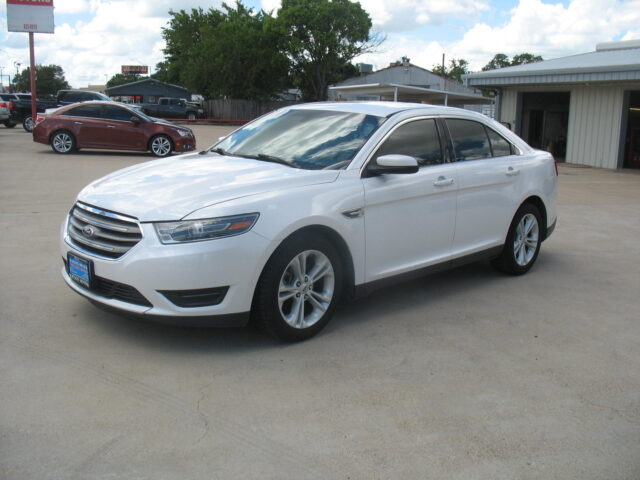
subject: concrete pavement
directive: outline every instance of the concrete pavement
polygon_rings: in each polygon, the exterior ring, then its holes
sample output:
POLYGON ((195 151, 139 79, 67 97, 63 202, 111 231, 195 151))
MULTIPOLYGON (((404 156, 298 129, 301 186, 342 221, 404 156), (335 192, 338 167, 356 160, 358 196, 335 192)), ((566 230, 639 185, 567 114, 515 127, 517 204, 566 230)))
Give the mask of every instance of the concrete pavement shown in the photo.
MULTIPOLYGON (((98 310, 66 287, 60 276, 59 228, 78 191, 88 182, 117 169, 153 158, 146 154, 83 152, 68 156, 55 155, 48 146, 33 143, 23 129, 0 128, 0 474, 3 480, 94 479, 324 479, 577 479, 638 480, 640 474, 640 173, 560 166, 559 224, 530 273, 518 278, 502 276, 484 262, 399 285, 340 308, 332 322, 319 336, 303 344, 281 345, 251 330, 186 330, 127 320, 98 310)), ((195 127, 199 148, 210 144, 230 128, 206 126, 195 127)))

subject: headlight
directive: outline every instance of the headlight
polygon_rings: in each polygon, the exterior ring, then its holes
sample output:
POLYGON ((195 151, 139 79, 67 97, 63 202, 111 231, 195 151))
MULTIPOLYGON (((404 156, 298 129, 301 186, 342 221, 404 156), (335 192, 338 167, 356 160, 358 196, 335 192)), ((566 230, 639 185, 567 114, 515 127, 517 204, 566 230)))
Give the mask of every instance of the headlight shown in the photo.
POLYGON ((189 137, 193 136, 192 132, 189 130, 177 130, 177 132, 180 136, 185 137, 189 137))
POLYGON ((251 213, 240 215, 205 219, 170 222, 162 222, 154 223, 155 230, 162 244, 171 244, 202 241, 231 236, 239 235, 250 230, 258 219, 260 213, 251 213))

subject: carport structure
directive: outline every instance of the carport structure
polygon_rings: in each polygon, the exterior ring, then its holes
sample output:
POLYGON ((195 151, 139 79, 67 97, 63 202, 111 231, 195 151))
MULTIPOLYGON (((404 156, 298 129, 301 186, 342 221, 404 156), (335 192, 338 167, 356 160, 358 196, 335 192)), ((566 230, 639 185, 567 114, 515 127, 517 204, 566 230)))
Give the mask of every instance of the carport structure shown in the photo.
POLYGON ((455 106, 487 104, 492 104, 494 99, 482 96, 483 95, 448 91, 396 83, 371 83, 369 84, 331 86, 328 90, 336 92, 339 96, 346 94, 374 95, 379 96, 381 100, 399 102, 409 102, 422 103, 436 105, 455 106))

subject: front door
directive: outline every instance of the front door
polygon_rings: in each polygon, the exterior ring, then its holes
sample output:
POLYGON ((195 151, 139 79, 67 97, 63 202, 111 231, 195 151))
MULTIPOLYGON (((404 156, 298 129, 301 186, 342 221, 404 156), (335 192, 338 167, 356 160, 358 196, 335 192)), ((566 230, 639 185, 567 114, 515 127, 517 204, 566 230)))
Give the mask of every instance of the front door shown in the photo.
POLYGON ((373 156, 371 162, 381 155, 394 154, 408 155, 417 159, 421 169, 415 174, 385 174, 363 179, 365 194, 366 267, 366 280, 373 281, 449 260, 456 215, 456 193, 457 189, 456 168, 455 164, 445 163, 439 133, 434 119, 424 118, 401 124, 392 131, 373 156))

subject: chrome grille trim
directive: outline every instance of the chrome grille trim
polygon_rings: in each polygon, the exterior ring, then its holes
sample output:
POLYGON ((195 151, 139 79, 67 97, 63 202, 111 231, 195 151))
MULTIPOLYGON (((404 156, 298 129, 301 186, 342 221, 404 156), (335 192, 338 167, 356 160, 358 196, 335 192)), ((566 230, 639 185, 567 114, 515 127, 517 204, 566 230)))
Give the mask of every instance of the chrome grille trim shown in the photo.
POLYGON ((67 242, 86 253, 100 257, 111 259, 118 259, 136 245, 142 238, 142 231, 136 218, 130 217, 106 211, 77 202, 74 206, 69 215, 67 223, 67 242))

